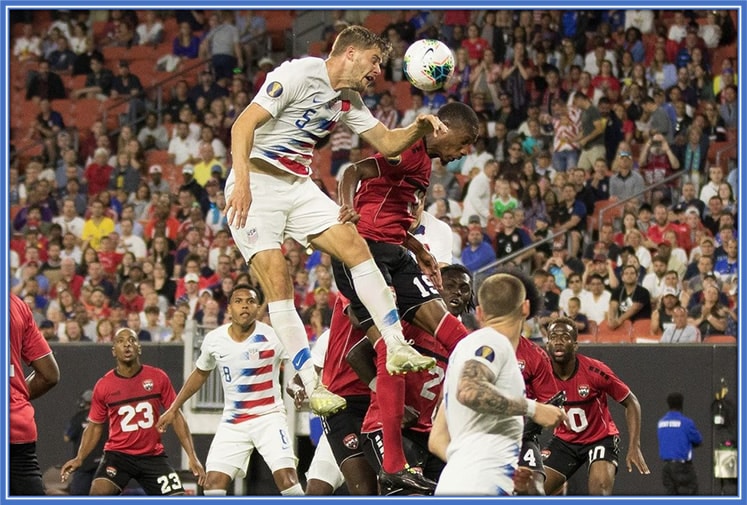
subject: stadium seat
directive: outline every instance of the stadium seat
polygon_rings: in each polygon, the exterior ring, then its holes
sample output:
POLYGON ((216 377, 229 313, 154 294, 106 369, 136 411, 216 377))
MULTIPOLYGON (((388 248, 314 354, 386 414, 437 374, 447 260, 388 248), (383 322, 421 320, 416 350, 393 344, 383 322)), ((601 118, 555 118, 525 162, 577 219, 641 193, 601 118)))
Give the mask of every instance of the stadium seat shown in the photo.
POLYGON ((626 320, 620 327, 614 330, 609 328, 607 321, 604 321, 598 324, 598 328, 596 342, 599 343, 631 343, 632 325, 630 321, 626 320))
POLYGON ((391 13, 388 11, 371 11, 365 19, 363 23, 364 26, 376 34, 381 35, 384 30, 391 22, 391 13))
POLYGON ((728 335, 710 335, 703 338, 703 343, 710 344, 737 344, 737 340, 736 337, 728 335))
POLYGON ((607 199, 597 201, 594 206, 594 210, 587 222, 587 231, 593 236, 594 232, 598 231, 599 227, 599 221, 602 209, 606 209, 603 215, 604 222, 612 223, 614 219, 619 218, 622 216, 624 205, 614 205, 617 200, 607 199))
POLYGON ((588 323, 588 330, 586 333, 582 333, 578 334, 577 341, 580 343, 595 343, 597 338, 598 326, 596 322, 590 320, 588 323))
POLYGON ((74 101, 75 106, 73 111, 72 124, 77 127, 80 132, 84 133, 88 131, 95 122, 101 119, 101 112, 102 102, 95 98, 84 98, 74 101))
POLYGON ((660 335, 653 335, 651 331, 651 319, 640 319, 632 322, 632 341, 638 343, 657 343, 660 339, 660 335))
POLYGON ((326 41, 320 40, 318 41, 313 41, 308 44, 307 52, 309 56, 322 57, 324 50, 326 46, 326 41))

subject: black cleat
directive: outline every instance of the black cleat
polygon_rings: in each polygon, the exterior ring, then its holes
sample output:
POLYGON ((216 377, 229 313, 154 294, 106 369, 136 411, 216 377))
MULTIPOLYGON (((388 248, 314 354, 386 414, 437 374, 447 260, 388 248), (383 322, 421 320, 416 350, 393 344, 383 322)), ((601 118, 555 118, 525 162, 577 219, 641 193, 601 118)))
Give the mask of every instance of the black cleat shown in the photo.
MULTIPOLYGON (((529 418, 526 419, 522 440, 525 441, 534 439, 536 440, 540 435, 543 429, 543 427, 529 418)), ((545 403, 548 405, 553 405, 559 407, 563 406, 566 399, 566 395, 565 391, 560 391, 545 403)))
POLYGON ((420 495, 433 495, 436 487, 437 483, 425 477, 421 471, 408 467, 406 467, 395 473, 390 473, 386 472, 382 469, 379 473, 378 477, 379 483, 382 488, 395 489, 401 489, 405 491, 414 492, 420 495))

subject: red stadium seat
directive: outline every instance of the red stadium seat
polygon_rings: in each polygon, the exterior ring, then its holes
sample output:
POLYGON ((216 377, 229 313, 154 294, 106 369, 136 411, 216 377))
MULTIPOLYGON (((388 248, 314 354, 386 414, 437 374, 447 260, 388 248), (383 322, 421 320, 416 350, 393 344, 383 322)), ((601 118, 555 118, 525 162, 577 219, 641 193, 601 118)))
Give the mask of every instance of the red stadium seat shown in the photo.
POLYGON ((632 327, 632 323, 626 320, 620 327, 614 330, 609 328, 607 321, 603 321, 598 326, 596 343, 631 343, 632 327))
POLYGON ((577 341, 580 343, 595 343, 597 338, 598 326, 596 322, 590 320, 588 323, 588 328, 586 333, 582 333, 578 334, 577 341))
POLYGON ((736 337, 728 335, 710 335, 703 338, 703 343, 710 344, 737 344, 737 340, 736 337))

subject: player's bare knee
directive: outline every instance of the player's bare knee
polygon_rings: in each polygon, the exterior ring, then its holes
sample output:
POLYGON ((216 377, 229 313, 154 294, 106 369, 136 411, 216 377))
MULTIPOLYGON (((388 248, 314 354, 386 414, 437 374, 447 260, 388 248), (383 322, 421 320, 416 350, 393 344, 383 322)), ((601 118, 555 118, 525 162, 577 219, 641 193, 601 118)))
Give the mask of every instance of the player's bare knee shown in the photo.
POLYGON ((290 488, 298 483, 298 478, 295 470, 290 468, 285 468, 276 471, 273 473, 273 477, 278 488, 278 489, 283 490, 290 488))

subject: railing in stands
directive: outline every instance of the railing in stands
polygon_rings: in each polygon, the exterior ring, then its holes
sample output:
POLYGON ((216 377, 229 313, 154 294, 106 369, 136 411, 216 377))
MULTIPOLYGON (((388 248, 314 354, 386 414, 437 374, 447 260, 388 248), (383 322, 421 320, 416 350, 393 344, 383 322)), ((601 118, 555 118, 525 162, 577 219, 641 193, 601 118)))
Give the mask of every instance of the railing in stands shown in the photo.
POLYGON ((556 238, 564 236, 567 232, 566 230, 552 234, 526 247, 516 251, 485 266, 477 270, 473 274, 474 291, 477 292, 482 282, 493 273, 496 269, 502 265, 512 261, 516 258, 528 252, 536 249, 540 246, 554 241, 556 238))
POLYGON ((654 184, 647 186, 642 190, 626 198, 613 203, 600 210, 598 220, 598 229, 601 229, 601 227, 604 222, 604 218, 605 214, 610 212, 618 207, 651 191, 674 180, 687 175, 679 171, 671 175, 654 184))

